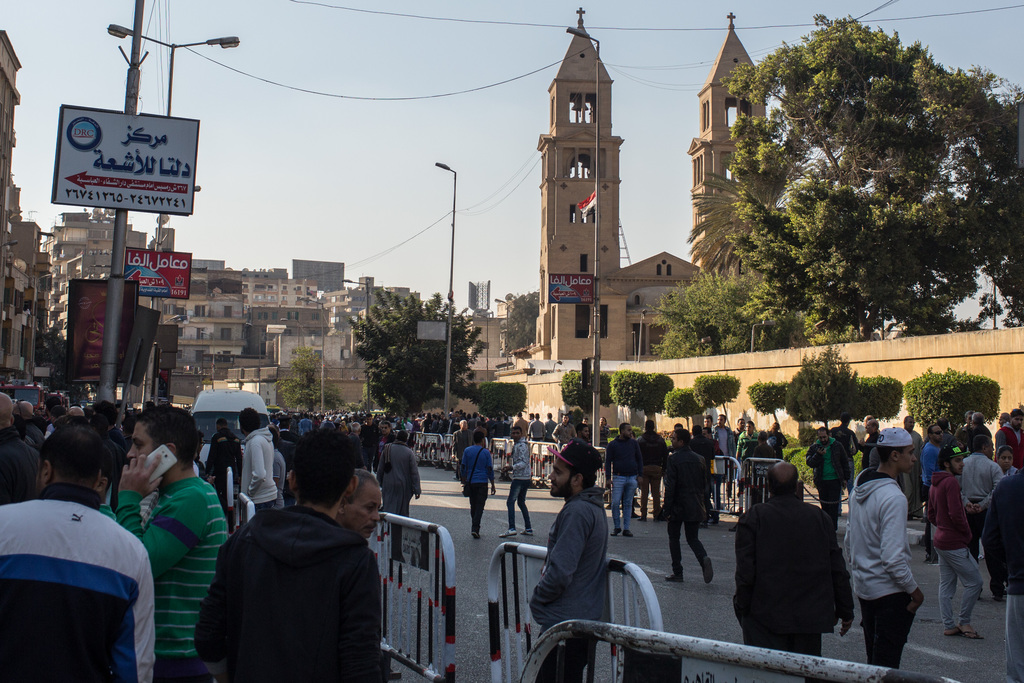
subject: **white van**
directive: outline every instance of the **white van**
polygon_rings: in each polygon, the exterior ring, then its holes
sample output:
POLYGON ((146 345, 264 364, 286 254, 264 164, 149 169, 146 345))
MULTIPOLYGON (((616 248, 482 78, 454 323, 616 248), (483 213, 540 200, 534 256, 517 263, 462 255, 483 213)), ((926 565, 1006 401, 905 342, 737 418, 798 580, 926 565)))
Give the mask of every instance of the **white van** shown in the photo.
POLYGON ((192 414, 199 430, 203 433, 204 443, 200 458, 205 464, 209 449, 209 442, 217 430, 216 423, 219 418, 227 419, 228 427, 241 439, 242 435, 238 422, 238 415, 244 408, 253 408, 259 414, 261 427, 269 426, 269 415, 265 402, 261 396, 253 392, 233 389, 203 390, 196 399, 192 407, 192 414))

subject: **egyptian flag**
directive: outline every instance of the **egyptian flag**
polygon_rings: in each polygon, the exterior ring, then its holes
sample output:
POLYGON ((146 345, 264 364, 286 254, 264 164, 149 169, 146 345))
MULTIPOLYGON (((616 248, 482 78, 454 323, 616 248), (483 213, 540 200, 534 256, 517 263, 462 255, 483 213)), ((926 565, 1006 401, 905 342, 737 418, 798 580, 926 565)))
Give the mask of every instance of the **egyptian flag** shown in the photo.
POLYGON ((590 211, 596 208, 596 189, 587 199, 578 203, 578 207, 584 215, 590 211))

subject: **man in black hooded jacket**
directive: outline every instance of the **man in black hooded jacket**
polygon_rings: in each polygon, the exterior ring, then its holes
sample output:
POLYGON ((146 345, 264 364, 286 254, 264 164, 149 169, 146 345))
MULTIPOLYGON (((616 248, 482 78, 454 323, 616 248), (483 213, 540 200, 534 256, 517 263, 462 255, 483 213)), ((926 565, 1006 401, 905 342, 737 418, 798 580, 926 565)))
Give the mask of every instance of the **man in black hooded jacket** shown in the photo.
POLYGON ((219 552, 215 577, 201 607, 195 634, 195 648, 214 676, 226 672, 232 681, 375 681, 382 680, 380 582, 374 556, 361 534, 342 528, 335 520, 344 496, 355 488, 357 481, 353 474, 358 457, 350 440, 337 431, 317 430, 305 434, 297 444, 289 484, 297 499, 296 506, 263 511, 231 536, 219 552))

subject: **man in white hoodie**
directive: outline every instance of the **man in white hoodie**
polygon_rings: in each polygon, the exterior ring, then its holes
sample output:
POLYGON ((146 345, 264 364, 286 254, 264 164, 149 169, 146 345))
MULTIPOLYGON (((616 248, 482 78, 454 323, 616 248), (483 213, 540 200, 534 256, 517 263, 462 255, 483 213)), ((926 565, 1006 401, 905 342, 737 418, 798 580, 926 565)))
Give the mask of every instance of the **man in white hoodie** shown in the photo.
POLYGON ((865 469, 858 478, 850 502, 849 524, 845 539, 846 552, 850 562, 855 593, 860 603, 868 664, 898 668, 904 647, 917 610, 925 599, 911 572, 911 552, 906 533, 907 501, 897 482, 899 475, 911 471, 915 461, 913 440, 906 430, 898 428, 881 430, 876 443, 880 461, 878 469, 865 469))
POLYGON ((245 408, 239 414, 239 426, 243 434, 242 446, 243 450, 243 464, 240 485, 241 489, 254 502, 257 512, 275 507, 277 496, 277 487, 273 479, 273 465, 274 457, 273 438, 267 426, 261 426, 259 414, 253 408, 245 408))

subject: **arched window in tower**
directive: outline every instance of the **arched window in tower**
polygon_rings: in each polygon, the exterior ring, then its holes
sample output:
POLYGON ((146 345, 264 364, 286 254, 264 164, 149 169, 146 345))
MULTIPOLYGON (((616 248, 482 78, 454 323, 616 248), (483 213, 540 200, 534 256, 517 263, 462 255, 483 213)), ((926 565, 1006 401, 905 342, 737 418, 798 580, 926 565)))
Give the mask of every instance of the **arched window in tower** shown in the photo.
POLYGON ((662 276, 662 268, 661 264, 657 264, 656 267, 656 275, 660 276, 661 274, 662 276))
POLYGON ((671 277, 672 273, 672 268, 671 264, 667 264, 666 267, 666 275, 671 277))
POLYGON ((640 305, 641 303, 641 299, 640 295, 635 295, 634 298, 634 305, 640 305))
POLYGON ((592 123, 592 117, 596 101, 596 97, 595 93, 577 93, 569 93, 569 123, 592 123))
POLYGON ((700 121, 701 132, 706 131, 709 125, 710 115, 710 100, 706 100, 701 103, 701 123, 700 121))
POLYGON ((585 179, 591 178, 591 166, 592 160, 591 155, 588 151, 571 155, 567 176, 570 178, 585 179))

